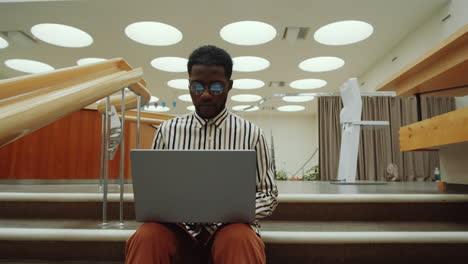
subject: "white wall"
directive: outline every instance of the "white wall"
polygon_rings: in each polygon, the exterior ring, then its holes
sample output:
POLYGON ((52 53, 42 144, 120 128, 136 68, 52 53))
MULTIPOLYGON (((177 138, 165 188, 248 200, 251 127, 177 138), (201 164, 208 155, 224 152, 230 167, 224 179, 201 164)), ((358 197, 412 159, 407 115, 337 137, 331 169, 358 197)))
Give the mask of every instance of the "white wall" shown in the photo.
MULTIPOLYGON (((275 149, 275 156, 277 169, 283 169, 287 171, 289 176, 298 170, 311 155, 318 146, 318 123, 316 115, 299 115, 293 113, 289 114, 277 114, 273 115, 265 114, 250 115, 245 114, 241 116, 251 121, 259 126, 264 130, 269 145, 271 148, 271 132, 273 133, 275 149)), ((306 165, 306 169, 318 164, 318 152, 313 160, 306 165)), ((302 176, 301 172, 298 176, 302 176)))
POLYGON ((405 66, 411 63, 426 52, 444 40, 463 26, 468 23, 468 0, 451 0, 448 4, 437 11, 427 20, 406 36, 402 41, 386 54, 382 54, 382 58, 378 61, 366 72, 359 77, 360 81, 366 83, 360 88, 366 92, 371 92, 375 91, 377 86, 384 82, 394 74, 401 70, 405 66), (440 21, 449 14, 452 16, 444 22, 440 21), (392 62, 393 57, 398 58, 392 62))
POLYGON ((468 96, 463 96, 465 97, 457 97, 456 100, 456 109, 465 108, 463 107, 468 107, 468 96))

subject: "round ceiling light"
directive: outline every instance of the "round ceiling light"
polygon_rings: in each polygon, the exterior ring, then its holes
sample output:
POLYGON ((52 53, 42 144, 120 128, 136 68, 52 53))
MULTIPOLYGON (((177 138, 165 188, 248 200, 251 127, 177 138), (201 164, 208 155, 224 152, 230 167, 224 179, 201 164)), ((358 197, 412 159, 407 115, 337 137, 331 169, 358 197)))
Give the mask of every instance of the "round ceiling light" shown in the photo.
POLYGON ((254 102, 259 101, 263 98, 261 96, 252 94, 241 94, 237 95, 231 96, 231 98, 233 101, 242 102, 254 102))
POLYGON ((236 105, 238 106, 234 106, 231 108, 235 111, 241 111, 251 106, 249 105, 236 105))
POLYGON ((258 111, 259 109, 259 107, 258 106, 254 106, 250 108, 244 110, 245 112, 249 112, 258 111))
POLYGON ((259 107, 257 106, 253 106, 253 107, 250 105, 236 105, 238 106, 234 106, 231 108, 235 111, 243 111, 248 112, 255 111, 259 110, 259 107))
POLYGON ((277 108, 278 111, 287 112, 291 112, 302 111, 306 108, 304 106, 296 105, 284 105, 286 106, 281 106, 277 108))
POLYGON ((303 79, 299 80, 296 80, 292 82, 289 84, 292 88, 299 89, 317 89, 322 87, 326 85, 327 83, 326 81, 319 79, 303 79))
POLYGON ((175 79, 167 82, 167 85, 170 87, 177 89, 188 90, 189 84, 189 83, 188 79, 175 79))
POLYGON ((288 102, 306 102, 311 101, 316 97, 312 96, 303 96, 300 95, 296 96, 284 96, 282 97, 283 101, 288 102))
POLYGON ((139 43, 147 45, 156 46, 167 46, 175 44, 181 41, 183 37, 181 31, 174 27, 170 25, 158 22, 148 21, 143 21, 130 24, 125 29, 125 34, 131 39, 139 43))
POLYGON ((270 66, 270 62, 266 59, 260 57, 250 56, 239 56, 241 57, 236 57, 232 59, 233 61, 233 69, 234 71, 243 72, 252 72, 264 70, 270 66))
POLYGON ((9 43, 6 41, 8 40, 6 40, 0 36, 0 49, 1 49, 5 48, 9 46, 9 43))
POLYGON ((324 56, 322 57, 316 57, 307 59, 303 61, 299 64, 299 68, 304 71, 313 72, 324 72, 334 70, 339 68, 343 66, 345 63, 341 58, 328 56, 324 56))
POLYGON ((266 43, 274 39, 277 33, 276 29, 272 26, 266 23, 257 21, 239 21, 224 26, 220 31, 220 35, 222 39, 230 43, 240 45, 258 45, 266 43))
POLYGON ((314 34, 314 39, 321 44, 338 46, 336 45, 346 45, 358 42, 367 39, 373 32, 373 27, 368 23, 360 21, 349 20, 347 21, 341 21, 329 24, 322 27, 317 30, 314 34))
POLYGON ((51 66, 47 64, 38 61, 22 59, 11 59, 6 61, 5 60, 5 65, 10 68, 19 71, 27 73, 40 73, 54 70, 55 69, 51 66))
POLYGON ((145 110, 151 112, 166 112, 170 111, 170 108, 166 106, 162 107, 164 106, 157 106, 151 105, 146 107, 145 106, 145 110))
POLYGON ((155 96, 151 96, 149 103, 155 103, 159 101, 159 98, 155 96))
POLYGON ((34 25, 31 29, 32 34, 37 38, 41 40, 50 44, 64 47, 77 48, 89 46, 93 43, 93 38, 89 34, 82 30, 77 28, 61 24, 46 23, 34 25))
POLYGON ((162 71, 173 72, 183 72, 187 71, 187 64, 188 60, 184 58, 176 57, 159 57, 161 58, 156 58, 151 61, 151 65, 155 68, 162 71))
POLYGON ((189 106, 187 106, 187 110, 191 111, 195 111, 195 106, 193 105, 189 106))
POLYGON ((190 94, 182 94, 184 95, 180 95, 178 98, 179 100, 187 102, 192 102, 192 98, 191 98, 190 94))
POLYGON ((107 59, 99 58, 82 58, 77 61, 77 65, 84 65, 100 62, 104 61, 107 59))
POLYGON ((240 89, 257 89, 262 87, 266 84, 263 81, 255 79, 238 79, 233 81, 233 88, 240 89))

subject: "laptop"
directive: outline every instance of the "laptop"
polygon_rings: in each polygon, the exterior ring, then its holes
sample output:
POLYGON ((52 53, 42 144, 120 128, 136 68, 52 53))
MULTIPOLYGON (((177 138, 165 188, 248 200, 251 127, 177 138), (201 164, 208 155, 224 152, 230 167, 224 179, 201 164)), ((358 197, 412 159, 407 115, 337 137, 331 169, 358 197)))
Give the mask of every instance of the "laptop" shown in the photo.
POLYGON ((136 220, 142 222, 181 223, 179 222, 200 223, 251 223, 255 221, 256 163, 256 152, 252 150, 131 150, 131 164, 136 220))

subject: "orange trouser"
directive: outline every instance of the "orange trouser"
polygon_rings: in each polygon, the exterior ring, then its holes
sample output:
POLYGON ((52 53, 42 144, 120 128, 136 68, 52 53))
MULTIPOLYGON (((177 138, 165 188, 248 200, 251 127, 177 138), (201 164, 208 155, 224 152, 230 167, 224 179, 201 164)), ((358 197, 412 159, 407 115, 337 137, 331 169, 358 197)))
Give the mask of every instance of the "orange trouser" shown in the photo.
POLYGON ((202 243, 194 239, 184 230, 180 227, 175 225, 165 225, 157 223, 144 223, 128 240, 126 246, 126 264, 151 264, 187 263, 194 264, 199 263, 204 264, 208 263, 219 264, 255 264, 266 263, 265 251, 265 247, 263 242, 251 228, 246 224, 233 224, 227 225, 217 231, 212 239, 207 243, 202 243))

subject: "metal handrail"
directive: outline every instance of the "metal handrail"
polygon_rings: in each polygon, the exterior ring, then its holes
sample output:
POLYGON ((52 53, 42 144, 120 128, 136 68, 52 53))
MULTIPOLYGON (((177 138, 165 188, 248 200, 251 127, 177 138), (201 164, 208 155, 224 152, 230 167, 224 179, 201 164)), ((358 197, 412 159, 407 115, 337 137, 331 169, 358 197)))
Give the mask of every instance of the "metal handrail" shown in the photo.
MULTIPOLYGON (((109 154, 110 128, 110 97, 107 95, 105 102, 105 110, 102 114, 103 122, 102 121, 101 146, 100 182, 100 187, 103 191, 102 218, 101 226, 107 226, 108 222, 107 215, 108 201, 107 197, 108 193, 109 154)), ((119 207, 119 225, 124 226, 123 198, 124 186, 124 159, 125 155, 124 151, 125 141, 125 113, 126 109, 125 100, 126 96, 125 89, 122 89, 121 109, 121 135, 120 150, 119 173, 120 200, 119 207)), ((140 120, 141 102, 142 96, 131 89, 129 89, 137 95, 137 115, 136 119, 137 123, 136 130, 136 148, 140 149, 140 120)))
POLYGON ((318 146, 313 153, 306 161, 292 176, 293 179, 300 171, 304 172, 304 169, 307 164, 312 160, 318 151, 318 146))

